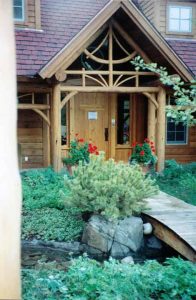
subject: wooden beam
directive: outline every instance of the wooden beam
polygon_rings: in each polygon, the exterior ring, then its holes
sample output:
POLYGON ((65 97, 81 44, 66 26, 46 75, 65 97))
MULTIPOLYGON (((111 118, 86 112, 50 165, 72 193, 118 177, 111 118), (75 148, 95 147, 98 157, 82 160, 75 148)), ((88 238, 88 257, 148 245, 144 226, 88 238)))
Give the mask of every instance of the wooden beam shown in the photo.
POLYGON ((148 99, 148 137, 151 141, 155 142, 155 126, 156 126, 155 107, 151 100, 148 99))
POLYGON ((110 158, 111 158, 115 159, 116 153, 116 135, 117 129, 116 131, 117 125, 116 111, 117 99, 117 94, 113 93, 114 94, 108 94, 109 100, 109 123, 110 137, 109 142, 110 148, 109 146, 110 154, 110 158))
POLYGON ((143 58, 146 63, 149 63, 150 61, 150 60, 143 50, 138 46, 138 45, 128 34, 117 21, 112 20, 112 24, 113 26, 121 35, 134 50, 136 50, 139 55, 143 58))
POLYGON ((89 86, 85 87, 77 86, 69 86, 61 85, 61 91, 66 92, 74 91, 81 92, 108 92, 127 93, 143 93, 145 92, 156 93, 159 91, 159 87, 107 87, 93 86, 95 87, 89 86))
POLYGON ((61 97, 60 84, 56 84, 53 89, 52 108, 51 115, 52 113, 51 133, 52 131, 52 162, 54 169, 56 172, 60 171, 61 167, 61 97))
POLYGON ((37 109, 33 108, 35 109, 32 109, 33 111, 40 115, 47 124, 49 127, 50 125, 50 121, 48 117, 46 117, 48 116, 44 114, 41 110, 37 109))
POLYGON ((153 94, 149 93, 147 92, 142 93, 147 97, 149 101, 151 101, 154 105, 157 110, 158 108, 158 103, 157 103, 155 94, 153 94))
POLYGON ((35 0, 35 21, 36 29, 40 30, 41 28, 41 9, 40 0, 35 0))
POLYGON ((166 91, 161 87, 157 98, 158 104, 159 106, 157 112, 157 128, 156 143, 157 155, 158 159, 157 166, 157 171, 160 172, 164 169, 165 159, 165 146, 166 126, 166 118, 165 114, 166 114, 165 110, 166 104, 166 91))
POLYGON ((18 109, 25 110, 30 110, 34 109, 41 110, 48 110, 50 109, 50 105, 46 104, 18 104, 18 109))
POLYGON ((113 85, 113 38, 112 31, 112 27, 110 24, 109 29, 109 51, 108 55, 109 59, 109 86, 112 87, 113 85))
MULTIPOLYGON (((43 161, 44 167, 48 167, 50 164, 50 128, 46 122, 43 122, 43 161)), ((50 103, 50 94, 47 94, 47 98, 46 100, 48 106, 50 103)), ((50 112, 48 109, 46 112, 46 116, 49 121, 50 119, 50 112)))
POLYGON ((15 300, 21 299, 20 286, 20 247, 21 247, 20 243, 21 203, 21 183, 18 168, 17 145, 16 127, 17 121, 16 78, 15 44, 14 33, 13 10, 13 2, 10 0, 0 0, 0 59, 0 97, 1 101, 0 118, 0 163, 1 169, 0 192, 0 299, 6 300, 10 299, 15 300))
POLYGON ((63 108, 70 99, 78 93, 77 91, 73 91, 75 92, 71 92, 67 95, 65 97, 61 102, 61 110, 63 108))

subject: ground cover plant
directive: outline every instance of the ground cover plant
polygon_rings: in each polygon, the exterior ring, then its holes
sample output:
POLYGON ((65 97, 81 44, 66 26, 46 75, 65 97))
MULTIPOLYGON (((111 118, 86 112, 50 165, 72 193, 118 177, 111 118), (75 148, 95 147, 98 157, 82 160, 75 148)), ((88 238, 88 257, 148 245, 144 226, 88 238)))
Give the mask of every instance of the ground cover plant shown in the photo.
POLYGON ((169 194, 185 201, 193 205, 196 205, 196 163, 184 164, 179 164, 174 160, 168 160, 165 165, 165 169, 161 174, 156 177, 157 183, 159 185, 160 189, 161 190, 169 194))
POLYGON ((50 299, 94 300, 130 300, 135 299, 139 300, 156 299, 161 299, 168 300, 172 299, 179 300, 188 300, 195 299, 196 293, 196 287, 195 283, 196 273, 196 266, 190 262, 175 258, 169 259, 162 265, 155 261, 149 261, 141 265, 124 265, 114 260, 106 261, 102 265, 95 261, 84 257, 80 257, 74 261, 68 272, 42 269, 38 270, 23 270, 22 274, 23 280, 23 300, 36 299, 43 300, 50 299))
POLYGON ((81 217, 81 212, 77 209, 72 207, 70 208, 65 208, 62 196, 68 194, 69 191, 65 184, 63 175, 55 173, 50 167, 49 169, 27 171, 22 173, 23 199, 22 233, 22 239, 31 239, 35 238, 44 240, 45 241, 53 240, 60 241, 68 241, 77 240, 81 234, 84 226, 84 223, 81 217))
POLYGON ((104 159, 104 155, 97 155, 99 156, 92 155, 89 164, 87 165, 80 163, 76 170, 74 171, 73 178, 69 179, 65 179, 67 185, 71 192, 71 194, 65 195, 65 201, 66 205, 77 207, 84 212, 100 213, 106 217, 115 219, 116 218, 128 216, 135 214, 139 214, 145 207, 145 198, 158 193, 158 188, 153 180, 149 177, 145 177, 138 165, 130 166, 129 164, 119 163, 115 163, 112 159, 105 161, 104 159))

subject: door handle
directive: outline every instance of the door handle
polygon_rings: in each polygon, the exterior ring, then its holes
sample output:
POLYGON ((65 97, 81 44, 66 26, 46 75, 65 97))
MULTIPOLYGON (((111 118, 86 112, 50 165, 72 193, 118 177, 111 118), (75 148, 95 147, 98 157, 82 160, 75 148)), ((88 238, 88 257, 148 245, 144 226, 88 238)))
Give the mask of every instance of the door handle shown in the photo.
POLYGON ((108 141, 109 137, 109 132, 108 128, 105 128, 105 141, 108 141))

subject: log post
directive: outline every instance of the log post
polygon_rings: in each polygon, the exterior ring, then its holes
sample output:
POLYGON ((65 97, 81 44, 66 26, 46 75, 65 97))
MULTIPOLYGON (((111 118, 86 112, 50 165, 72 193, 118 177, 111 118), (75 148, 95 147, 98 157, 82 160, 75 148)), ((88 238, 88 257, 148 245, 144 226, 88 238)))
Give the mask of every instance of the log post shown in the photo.
POLYGON ((20 226, 21 204, 21 186, 18 168, 17 145, 17 137, 16 133, 17 115, 16 84, 16 70, 14 37, 13 14, 13 4, 11 0, 0 0, 0 71, 0 97, 1 101, 0 118, 0 165, 1 169, 0 176, 0 298, 5 300, 12 299, 12 300, 21 299, 20 290, 20 226))
POLYGON ((52 110, 52 121, 51 125, 52 139, 52 161, 54 169, 56 172, 60 171, 61 167, 61 95, 60 84, 56 84, 53 88, 52 110))
POLYGON ((165 114, 166 98, 166 91, 161 87, 159 92, 158 95, 157 101, 159 106, 157 112, 157 128, 156 143, 157 155, 158 159, 157 166, 157 171, 160 172, 164 169, 165 159, 165 146, 166 126, 166 118, 165 114))
POLYGON ((155 106, 149 98, 148 103, 148 127, 147 131, 148 133, 148 137, 151 141, 155 142, 155 127, 156 123, 155 110, 156 112, 155 106))

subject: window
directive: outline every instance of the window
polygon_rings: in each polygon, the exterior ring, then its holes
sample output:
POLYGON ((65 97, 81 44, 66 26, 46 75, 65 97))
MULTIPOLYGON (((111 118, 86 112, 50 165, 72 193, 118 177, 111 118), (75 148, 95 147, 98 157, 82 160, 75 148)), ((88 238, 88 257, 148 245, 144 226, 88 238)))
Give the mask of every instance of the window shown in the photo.
POLYGON ((130 144, 130 100, 129 98, 131 97, 127 94, 120 94, 118 95, 117 110, 117 144, 123 145, 124 144, 130 144))
POLYGON ((13 0, 14 2, 13 6, 14 12, 14 20, 17 21, 24 21, 25 18, 24 13, 24 0, 13 0))
POLYGON ((191 33, 192 31, 192 7, 180 6, 176 6, 170 5, 169 8, 169 31, 172 32, 180 32, 191 33))
POLYGON ((187 144, 187 126, 185 125, 181 122, 177 124, 175 124, 175 122, 173 119, 169 118, 167 118, 167 144, 187 144))

